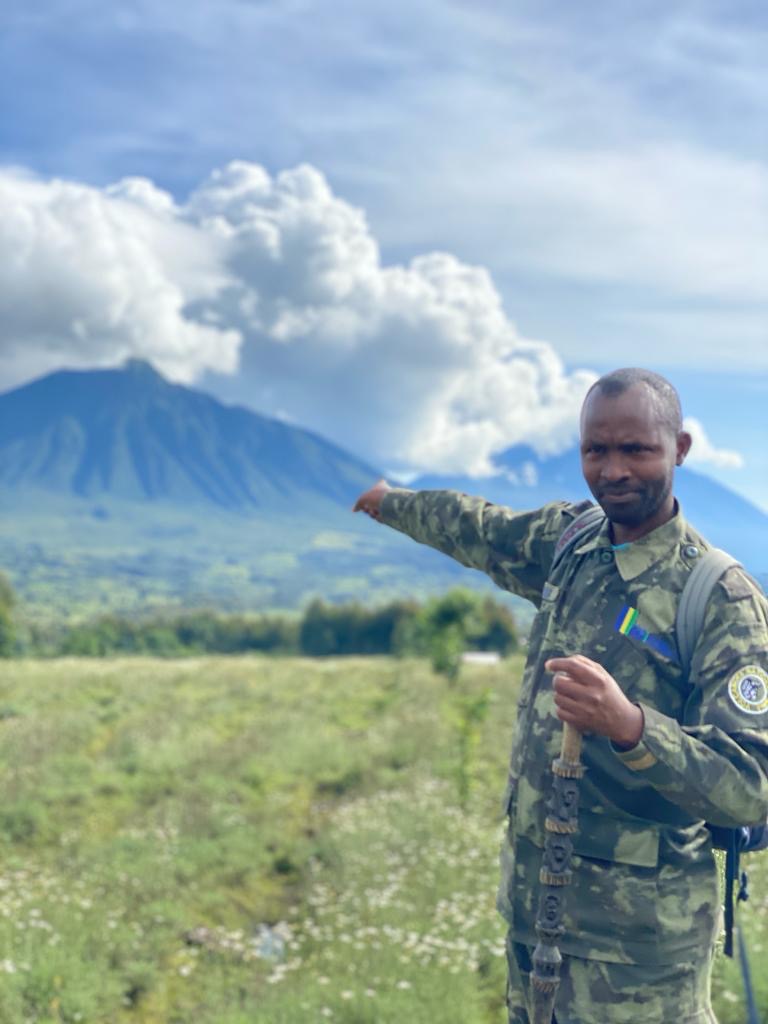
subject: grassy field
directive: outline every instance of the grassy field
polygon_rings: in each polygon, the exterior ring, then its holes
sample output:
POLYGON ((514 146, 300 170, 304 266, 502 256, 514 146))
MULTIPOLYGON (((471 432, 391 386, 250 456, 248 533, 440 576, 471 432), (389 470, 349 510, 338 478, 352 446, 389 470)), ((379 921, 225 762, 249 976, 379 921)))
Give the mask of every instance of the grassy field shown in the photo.
MULTIPOLYGON (((322 660, 222 659, 4 662, 0 692, 0 751, 5 795, 0 810, 0 1023, 83 1021, 87 1024, 321 1024, 503 1024, 503 928, 493 909, 500 828, 498 813, 521 661, 464 669, 458 692, 419 661, 379 659, 322 660)), ((743 914, 756 975, 762 975, 768 901, 768 854, 753 861, 751 902, 743 914)), ((721 1024, 745 1020, 737 968, 721 959, 714 984, 721 1024)), ((759 998, 768 1009, 767 978, 759 998)))

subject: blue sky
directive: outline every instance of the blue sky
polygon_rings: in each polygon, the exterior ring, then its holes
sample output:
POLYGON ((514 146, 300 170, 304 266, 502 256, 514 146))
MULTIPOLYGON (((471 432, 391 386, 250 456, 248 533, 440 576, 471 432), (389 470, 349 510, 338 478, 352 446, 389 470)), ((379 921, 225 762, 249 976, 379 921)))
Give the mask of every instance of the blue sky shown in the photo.
POLYGON ((382 464, 485 471, 504 444, 526 439, 546 451, 567 444, 589 375, 620 365, 647 365, 671 376, 701 430, 699 466, 768 509, 768 131, 768 14, 762 4, 622 2, 423 3, 208 0, 180 3, 49 0, 33 5, 10 1, 0 11, 0 254, 13 265, 0 274, 7 307, 0 347, 0 386, 61 365, 103 365, 136 353, 152 359, 169 374, 319 430, 382 464))

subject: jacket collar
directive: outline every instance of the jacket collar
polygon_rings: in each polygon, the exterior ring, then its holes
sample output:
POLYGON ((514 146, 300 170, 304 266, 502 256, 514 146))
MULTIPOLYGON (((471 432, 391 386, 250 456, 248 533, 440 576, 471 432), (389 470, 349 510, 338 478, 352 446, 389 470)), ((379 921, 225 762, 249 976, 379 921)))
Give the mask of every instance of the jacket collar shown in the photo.
POLYGON ((574 549, 576 555, 602 549, 612 553, 615 560, 618 571, 624 581, 634 579, 681 546, 686 536, 687 524, 682 514, 679 504, 676 499, 674 515, 666 522, 649 533, 632 542, 626 547, 614 550, 610 534, 610 524, 607 517, 602 523, 599 531, 595 537, 574 549))

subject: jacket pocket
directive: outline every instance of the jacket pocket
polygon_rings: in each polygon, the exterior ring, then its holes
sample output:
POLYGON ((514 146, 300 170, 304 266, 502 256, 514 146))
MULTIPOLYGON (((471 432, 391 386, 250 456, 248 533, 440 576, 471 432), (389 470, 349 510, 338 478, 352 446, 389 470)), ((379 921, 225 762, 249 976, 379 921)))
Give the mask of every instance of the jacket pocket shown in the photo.
POLYGON ((648 868, 657 866, 659 857, 660 829, 652 824, 615 818, 581 810, 578 815, 579 830, 573 837, 574 853, 581 857, 648 868))
POLYGON ((605 959, 621 962, 652 962, 657 958, 660 933, 658 910, 658 868, 581 856, 574 857, 572 882, 566 897, 565 933, 597 959, 605 959))
POLYGON ((657 906, 657 883, 660 837, 660 830, 653 826, 582 811, 579 815, 579 832, 573 837, 574 851, 572 888, 566 903, 568 922, 574 933, 589 936, 596 948, 604 946, 616 954, 618 959, 635 960, 639 948, 653 949, 659 938, 657 906))

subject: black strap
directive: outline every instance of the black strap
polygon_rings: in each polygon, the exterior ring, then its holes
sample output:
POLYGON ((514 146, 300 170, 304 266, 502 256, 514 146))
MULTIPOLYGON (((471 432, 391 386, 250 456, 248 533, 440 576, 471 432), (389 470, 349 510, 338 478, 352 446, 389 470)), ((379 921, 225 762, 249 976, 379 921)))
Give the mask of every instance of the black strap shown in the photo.
POLYGON ((760 1024, 751 976, 747 951, 742 929, 739 927, 737 930, 739 953, 739 958, 743 983, 744 985, 747 1010, 747 1024, 760 1024))
POLYGON ((724 913, 724 926, 725 930, 724 955, 733 958, 734 905, 734 886, 739 874, 739 846, 737 836, 737 830, 730 830, 729 842, 726 851, 724 913))

